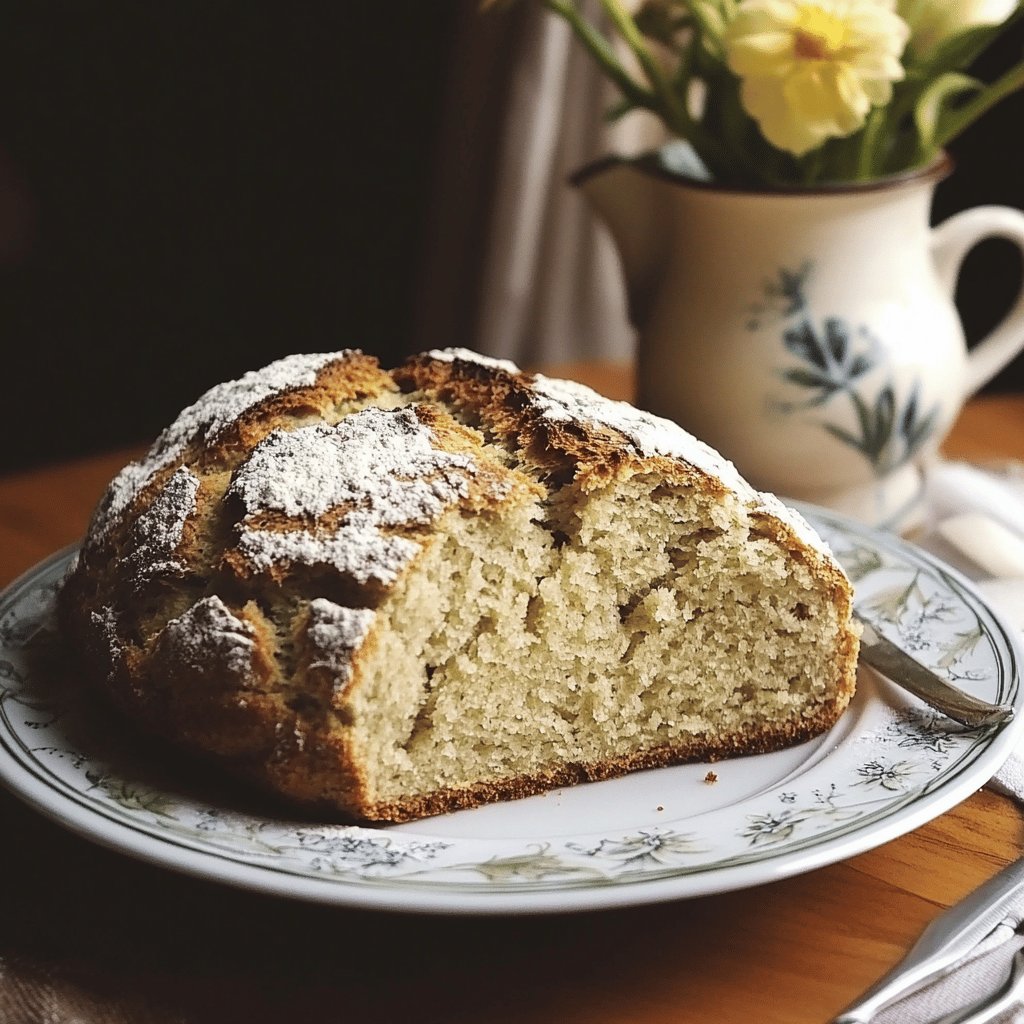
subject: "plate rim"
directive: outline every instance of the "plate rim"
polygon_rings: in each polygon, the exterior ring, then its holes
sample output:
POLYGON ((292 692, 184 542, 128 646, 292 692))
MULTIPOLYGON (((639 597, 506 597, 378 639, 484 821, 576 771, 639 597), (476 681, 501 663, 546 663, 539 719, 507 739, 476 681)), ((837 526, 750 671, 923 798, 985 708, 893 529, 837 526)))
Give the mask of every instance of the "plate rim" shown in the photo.
MULTIPOLYGON (((1021 638, 969 579, 931 553, 898 536, 873 529, 840 514, 805 503, 793 503, 810 520, 824 520, 845 533, 905 553, 958 585, 997 625, 1007 648, 1016 714, 967 765, 931 792, 918 794, 908 805, 889 810, 881 819, 795 850, 791 849, 744 863, 599 885, 568 887, 555 884, 545 889, 488 889, 388 878, 353 881, 291 873, 190 846, 169 837, 155 835, 75 800, 47 781, 37 778, 7 747, 7 728, 0 737, 0 782, 24 803, 77 835, 113 851, 165 869, 250 891, 332 905, 386 911, 464 915, 525 914, 589 911, 680 900, 753 887, 811 871, 844 860, 895 839, 944 814, 989 781, 1010 754, 1024 726, 1024 694, 1019 667, 1024 661, 1021 638)), ((68 545, 26 570, 0 592, 0 611, 7 612, 32 583, 72 557, 78 545, 68 545)))

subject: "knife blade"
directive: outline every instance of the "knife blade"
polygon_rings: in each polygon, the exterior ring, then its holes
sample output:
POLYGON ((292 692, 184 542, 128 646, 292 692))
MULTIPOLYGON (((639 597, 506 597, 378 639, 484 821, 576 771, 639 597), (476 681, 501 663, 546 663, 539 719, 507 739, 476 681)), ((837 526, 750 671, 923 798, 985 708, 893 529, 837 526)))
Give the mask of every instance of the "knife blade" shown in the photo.
POLYGON ((1024 857, 1011 864, 931 922, 903 960, 833 1020, 830 1024, 868 1024, 877 1012, 897 999, 913 993, 931 981, 950 973, 958 963, 998 928, 1003 927, 1009 940, 1021 923, 1021 914, 1017 904, 1024 895, 1024 857))
POLYGON ((854 615, 864 628, 860 644, 860 659, 887 678, 954 720, 971 728, 1007 723, 1015 714, 1010 704, 992 704, 981 700, 965 692, 941 677, 882 635, 872 622, 856 611, 854 615))

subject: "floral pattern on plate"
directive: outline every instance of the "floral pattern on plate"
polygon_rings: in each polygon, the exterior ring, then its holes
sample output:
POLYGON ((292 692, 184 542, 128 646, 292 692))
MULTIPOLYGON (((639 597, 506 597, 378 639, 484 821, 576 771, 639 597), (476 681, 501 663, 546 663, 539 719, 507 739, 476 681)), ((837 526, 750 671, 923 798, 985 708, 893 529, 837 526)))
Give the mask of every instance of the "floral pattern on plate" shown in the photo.
MULTIPOLYGON (((61 664, 53 614, 55 596, 71 555, 56 556, 11 587, 0 601, 0 774, 22 797, 88 835, 158 862, 254 887, 341 903, 376 905, 385 891, 389 906, 423 907, 423 893, 453 897, 455 909, 531 908, 530 898, 561 892, 563 908, 607 905, 602 892, 662 882, 658 898, 690 895, 792 874, 876 845, 940 813, 986 781, 1009 751, 1019 722, 994 730, 968 731, 935 714, 886 682, 863 677, 854 704, 829 736, 806 745, 756 792, 726 792, 697 811, 667 817, 652 810, 640 827, 600 830, 583 809, 572 812, 560 833, 537 837, 446 830, 434 818, 397 828, 373 828, 294 820, 250 806, 247 794, 200 783, 173 759, 160 758, 120 733, 111 717, 94 705, 61 664)), ((807 512, 855 581, 859 605, 885 632, 938 672, 985 699, 1021 703, 1015 642, 979 597, 954 572, 900 541, 808 508, 807 512)), ((683 766, 643 775, 680 786, 716 781, 704 766, 683 766)), ((758 770, 780 763, 775 755, 763 755, 758 770)), ((472 823, 470 810, 451 817, 472 823)))

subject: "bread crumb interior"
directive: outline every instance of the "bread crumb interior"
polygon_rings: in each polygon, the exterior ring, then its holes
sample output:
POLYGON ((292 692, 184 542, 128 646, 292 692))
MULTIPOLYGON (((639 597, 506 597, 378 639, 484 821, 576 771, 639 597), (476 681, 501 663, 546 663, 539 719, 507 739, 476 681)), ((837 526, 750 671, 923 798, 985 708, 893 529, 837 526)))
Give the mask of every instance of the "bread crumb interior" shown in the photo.
POLYGON ((835 650, 842 629, 837 607, 807 567, 762 533, 740 503, 665 484, 658 475, 639 474, 587 495, 569 485, 549 509, 530 502, 502 513, 465 517, 453 512, 441 525, 436 542, 379 609, 382 642, 366 663, 354 707, 354 740, 368 771, 368 798, 385 802, 488 780, 543 774, 562 761, 582 766, 682 741, 739 735, 765 721, 799 720, 820 710, 835 675, 835 650))

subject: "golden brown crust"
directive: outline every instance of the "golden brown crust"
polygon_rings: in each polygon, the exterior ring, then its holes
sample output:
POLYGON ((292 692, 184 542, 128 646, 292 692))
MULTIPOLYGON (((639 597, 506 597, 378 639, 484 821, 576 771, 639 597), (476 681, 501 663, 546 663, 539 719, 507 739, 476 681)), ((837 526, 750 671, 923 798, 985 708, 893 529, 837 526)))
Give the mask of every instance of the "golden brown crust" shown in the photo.
MULTIPOLYGON (((544 416, 542 408, 536 403, 532 375, 507 371, 498 367, 459 359, 439 360, 423 354, 411 358, 393 373, 396 382, 407 392, 421 391, 442 402, 469 413, 474 425, 478 422, 485 435, 498 438, 523 451, 531 461, 554 472, 571 472, 574 477, 584 469, 606 480, 623 464, 636 459, 636 454, 621 433, 597 424, 578 421, 555 421, 544 416)), ((692 468, 671 460, 660 460, 679 479, 691 479, 692 468)))
POLYGON ((328 416, 336 406, 395 390, 394 382, 388 373, 380 368, 377 360, 358 351, 347 351, 317 371, 315 384, 287 388, 258 401, 212 437, 201 438, 187 449, 181 460, 205 468, 217 466, 232 466, 274 430, 291 427, 298 419, 309 418, 320 419, 328 416))
MULTIPOLYGON (((351 697, 380 638, 371 626, 352 653, 347 684, 315 664, 304 647, 312 598, 323 598, 347 608, 372 609, 384 600, 395 582, 330 562, 275 560, 262 564, 240 546, 244 529, 291 540, 304 532, 315 539, 332 536, 350 509, 344 502, 305 519, 283 511, 247 511, 230 489, 238 468, 275 430, 293 430, 313 422, 334 423, 351 410, 402 390, 438 452, 473 459, 473 472, 439 472, 427 479, 460 489, 454 508, 464 516, 496 510, 546 494, 531 477, 493 458, 483 442, 501 441, 558 486, 571 481, 581 494, 638 473, 657 473, 668 482, 723 499, 728 490, 722 480, 678 458, 645 455, 619 430, 594 422, 546 417, 528 376, 465 360, 416 357, 389 375, 362 353, 345 353, 321 366, 312 385, 280 388, 217 429, 188 437, 170 459, 157 460, 127 500, 108 500, 102 529, 95 525, 60 598, 63 621, 88 670, 115 704, 145 728, 218 759, 302 804, 333 807, 361 820, 402 820, 530 794, 584 779, 606 778, 643 768, 771 750, 829 729, 848 704, 855 686, 857 636, 849 628, 841 640, 831 700, 811 718, 770 724, 727 738, 702 737, 588 765, 553 765, 544 773, 415 796, 403 801, 374 802, 352 740, 351 697), (140 524, 163 501, 166 506, 143 540, 140 524), (131 568, 142 544, 148 544, 145 572, 131 568), (460 423, 442 405, 459 412, 460 423)), ((841 622, 848 621, 853 592, 834 562, 798 536, 791 525, 766 512, 755 512, 756 527, 809 567, 829 588, 841 622)), ((379 534, 389 542, 414 542, 424 552, 436 540, 435 520, 382 526, 379 534)))
MULTIPOLYGON (((140 485, 125 508, 115 519, 121 522, 127 514, 148 507, 177 469, 184 464, 205 474, 231 470, 257 444, 275 430, 293 426, 304 418, 326 418, 338 407, 395 391, 396 385, 390 374, 380 368, 376 359, 354 350, 342 352, 316 371, 314 383, 281 388, 255 402, 220 428, 199 418, 196 428, 182 436, 171 428, 159 437, 146 457, 125 470, 137 469, 140 485)), ((88 556, 94 548, 102 548, 108 532, 100 527, 104 512, 118 494, 117 482, 128 473, 119 474, 101 502, 87 536, 83 554, 88 556)))

